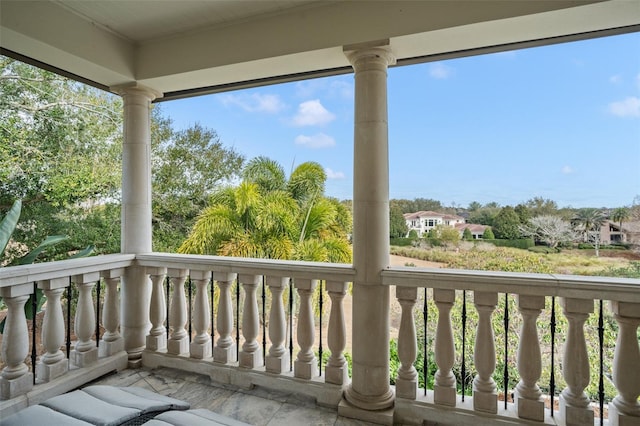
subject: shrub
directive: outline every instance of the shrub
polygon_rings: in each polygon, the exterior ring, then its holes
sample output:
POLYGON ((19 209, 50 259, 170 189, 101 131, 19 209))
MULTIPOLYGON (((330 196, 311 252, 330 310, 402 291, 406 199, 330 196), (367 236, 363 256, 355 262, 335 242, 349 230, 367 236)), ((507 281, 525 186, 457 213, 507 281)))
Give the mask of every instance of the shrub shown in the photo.
POLYGON ((412 245, 414 240, 410 238, 398 237, 400 238, 391 238, 390 241, 390 245, 403 247, 412 245))
POLYGON ((525 250, 535 245, 534 241, 530 238, 526 238, 524 239, 517 239, 513 240, 503 239, 494 239, 485 241, 499 247, 508 247, 517 248, 525 250))
POLYGON ((551 247, 545 246, 532 246, 534 247, 529 247, 528 250, 535 253, 543 253, 547 254, 552 253, 558 253, 559 251, 560 250, 551 247))

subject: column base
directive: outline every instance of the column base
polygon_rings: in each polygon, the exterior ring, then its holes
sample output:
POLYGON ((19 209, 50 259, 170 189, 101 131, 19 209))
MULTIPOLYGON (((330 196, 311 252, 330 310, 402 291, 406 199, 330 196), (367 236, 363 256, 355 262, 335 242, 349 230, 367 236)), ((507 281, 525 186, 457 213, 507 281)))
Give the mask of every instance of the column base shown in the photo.
POLYGON ((344 399, 341 400, 338 406, 338 415, 345 417, 364 421, 377 424, 392 426, 394 423, 394 409, 393 407, 385 409, 372 411, 359 408, 354 406, 344 399))
POLYGON ((214 363, 225 364, 233 363, 237 362, 237 355, 236 344, 234 343, 227 348, 214 347, 213 352, 214 363))
POLYGON ((614 403, 609 403, 608 408, 608 418, 610 426, 640 426, 640 417, 636 416, 631 416, 620 412, 614 403))
POLYGON ((437 404, 455 407, 456 401, 457 396, 455 387, 446 387, 435 385, 434 388, 434 402, 437 404))
POLYGON ((77 366, 81 368, 89 366, 97 362, 98 360, 98 348, 94 347, 87 351, 81 352, 74 349, 70 353, 70 358, 72 363, 77 366))
POLYGON ((33 373, 29 372, 17 378, 13 379, 7 379, 3 377, 0 377, 0 400, 8 400, 27 393, 33 389, 33 373))
POLYGON ((481 392, 473 391, 473 404, 474 410, 488 413, 493 414, 497 414, 497 405, 498 403, 497 392, 491 393, 481 392))
POLYGON ((345 365, 342 367, 334 367, 327 365, 325 368, 325 382, 333 384, 342 385, 348 383, 349 379, 347 366, 345 365))
POLYGON ((180 339, 169 339, 167 343, 167 353, 175 355, 183 355, 188 354, 189 348, 189 343, 188 338, 186 336, 180 339))
POLYGON ((200 343, 192 342, 190 345, 190 358, 201 359, 208 358, 212 356, 211 341, 204 343, 200 343))
POLYGON ((270 373, 279 374, 284 373, 282 372, 288 371, 289 367, 289 354, 285 352, 282 356, 276 356, 266 355, 266 371, 270 373))
POLYGON ((417 380, 408 380, 397 378, 395 386, 396 388, 396 397, 408 399, 415 400, 417 396, 417 391, 418 385, 417 380))
POLYGON ((146 336, 146 350, 153 351, 162 351, 167 349, 167 338, 166 334, 162 334, 157 336, 149 335, 146 336))
POLYGON ((121 337, 111 341, 101 341, 98 352, 100 357, 108 357, 120 352, 124 351, 124 339, 121 337))
POLYGON ((239 367, 244 368, 253 369, 259 367, 263 365, 262 349, 259 347, 253 352, 247 352, 241 351, 239 354, 239 367))
POLYGON ((69 361, 65 358, 51 364, 46 364, 41 362, 36 365, 36 375, 37 379, 43 382, 48 382, 54 379, 63 375, 68 371, 69 367, 69 361))
POLYGON ((559 409, 560 415, 565 421, 566 426, 577 426, 589 424, 590 426, 594 421, 594 413, 592 408, 583 408, 570 406, 562 394, 561 393, 559 400, 560 400, 559 409))
POLYGON ((514 400, 516 405, 517 413, 518 417, 531 420, 538 421, 544 421, 545 414, 544 413, 544 402, 542 398, 537 399, 539 400, 534 400, 523 398, 516 390, 514 394, 514 400))
POLYGON ((294 377, 309 380, 316 376, 318 376, 318 372, 317 361, 314 356, 314 359, 309 362, 301 361, 294 361, 294 377))

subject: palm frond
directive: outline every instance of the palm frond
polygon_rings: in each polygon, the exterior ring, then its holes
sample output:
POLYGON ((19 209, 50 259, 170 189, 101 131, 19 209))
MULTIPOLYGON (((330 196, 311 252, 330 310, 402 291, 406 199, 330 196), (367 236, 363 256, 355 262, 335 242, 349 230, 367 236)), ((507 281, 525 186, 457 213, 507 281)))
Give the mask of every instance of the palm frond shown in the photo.
POLYGON ((263 156, 260 156, 252 159, 245 167, 242 173, 243 180, 247 182, 255 183, 259 188, 262 193, 284 189, 286 185, 286 178, 284 170, 280 164, 275 161, 263 156))

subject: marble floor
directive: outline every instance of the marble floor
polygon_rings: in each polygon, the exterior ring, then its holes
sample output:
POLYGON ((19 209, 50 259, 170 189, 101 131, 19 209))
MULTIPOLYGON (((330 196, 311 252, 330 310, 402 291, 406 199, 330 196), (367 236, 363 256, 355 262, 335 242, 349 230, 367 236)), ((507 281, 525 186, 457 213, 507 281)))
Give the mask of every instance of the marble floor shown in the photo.
POLYGON ((338 416, 336 411, 326 408, 318 407, 312 399, 289 393, 256 387, 250 390, 242 389, 214 382, 207 376, 166 368, 152 370, 125 370, 91 383, 116 386, 138 386, 168 396, 189 402, 192 408, 204 408, 256 426, 291 425, 318 425, 357 426, 372 425, 369 423, 338 416))

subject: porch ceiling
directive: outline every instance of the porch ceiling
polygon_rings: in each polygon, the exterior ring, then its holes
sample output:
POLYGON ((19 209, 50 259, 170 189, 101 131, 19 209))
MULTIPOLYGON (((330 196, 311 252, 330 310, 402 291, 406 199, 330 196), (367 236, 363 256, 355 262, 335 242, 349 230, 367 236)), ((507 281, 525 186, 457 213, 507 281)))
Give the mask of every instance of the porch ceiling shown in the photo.
POLYGON ((547 44, 559 41, 640 30, 640 5, 638 0, 577 1, 561 0, 503 1, 499 0, 421 1, 324 1, 310 0, 228 1, 220 0, 198 1, 168 0, 163 1, 69 0, 46 1, 2 0, 0 4, 0 46, 5 54, 39 62, 77 76, 103 88, 134 82, 151 87, 172 97, 301 78, 306 76, 350 72, 350 67, 343 53, 343 46, 387 39, 401 64, 467 55, 485 51, 505 50, 521 46, 547 44))

